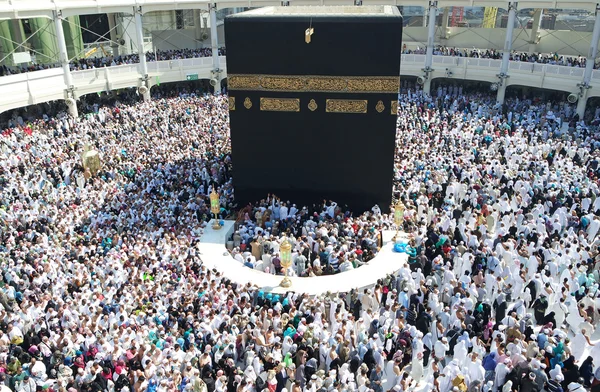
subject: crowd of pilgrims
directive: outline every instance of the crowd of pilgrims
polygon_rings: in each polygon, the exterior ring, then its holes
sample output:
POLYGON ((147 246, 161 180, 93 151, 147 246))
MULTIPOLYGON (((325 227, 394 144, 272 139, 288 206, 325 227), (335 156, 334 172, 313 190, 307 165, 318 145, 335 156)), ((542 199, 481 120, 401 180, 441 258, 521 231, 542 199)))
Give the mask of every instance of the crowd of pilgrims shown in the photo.
MULTIPOLYGON (((139 63, 139 56, 136 52, 131 54, 103 56, 95 57, 87 57, 71 60, 69 64, 71 71, 75 71, 82 70, 139 63)), ((146 61, 151 62, 156 61, 173 60, 204 57, 212 57, 212 48, 188 49, 180 49, 162 50, 150 51, 146 53, 146 61)), ((5 65, 0 66, 0 76, 36 71, 60 67, 60 62, 47 64, 41 63, 36 63, 28 65, 9 67, 5 65)), ((219 56, 226 56, 225 47, 218 48, 219 56)))
MULTIPOLYGON (((586 56, 572 56, 555 53, 536 53, 512 51, 509 60, 514 61, 585 68, 586 64, 586 56)), ((139 63, 139 56, 136 52, 132 54, 103 56, 75 59, 70 62, 70 70, 74 71, 122 65, 139 63)), ((442 46, 435 46, 433 55, 491 59, 502 60, 502 50, 496 49, 473 49, 442 46)), ((146 53, 146 61, 151 62, 155 61, 172 60, 212 56, 212 48, 201 48, 197 49, 178 49, 150 51, 146 53)), ((53 68, 60 67, 60 63, 33 63, 28 65, 14 66, 0 65, 0 76, 36 71, 53 68)), ((408 49, 405 43, 402 54, 426 54, 426 47, 419 47, 408 49)), ((219 50, 219 56, 226 56, 226 48, 222 46, 219 50)), ((595 63, 594 69, 600 68, 600 63, 595 63)))
POLYGON ((287 274, 293 276, 309 277, 334 274, 351 270, 362 266, 374 257, 382 245, 382 229, 391 227, 389 221, 381 222, 381 209, 377 206, 359 216, 354 216, 350 210, 339 205, 334 201, 324 200, 322 204, 314 204, 309 207, 304 205, 300 210, 295 204, 283 201, 275 195, 271 195, 254 206, 246 206, 237 215, 237 226, 232 238, 232 256, 247 267, 273 274, 283 274, 279 249, 284 237, 292 244, 293 250, 291 257, 294 266, 287 274))
POLYGON ((294 240, 297 252, 289 273, 313 276, 347 264, 356 267, 377 255, 379 230, 396 228, 389 206, 376 206, 368 212, 351 214, 331 201, 305 208, 271 195, 252 206, 236 206, 233 189, 227 96, 186 94, 130 104, 116 103, 75 119, 63 114, 33 119, 15 117, 0 135, 0 261, 2 268, 0 299, 0 376, 2 390, 72 392, 172 392, 461 391, 600 391, 600 350, 594 327, 600 317, 597 262, 600 201, 598 187, 600 139, 596 128, 568 116, 572 108, 563 104, 513 98, 498 106, 492 96, 445 87, 432 98, 410 90, 400 95, 394 194, 405 206, 403 227, 416 251, 396 274, 382 277, 375 285, 346 293, 276 295, 251 285, 241 285, 204 266, 197 245, 210 217, 209 194, 214 189, 220 194, 223 213, 239 221, 231 256, 277 274, 277 250, 283 234, 294 240), (102 168, 96 175, 81 166, 81 153, 89 147, 100 152, 102 168), (274 255, 265 265, 264 254, 274 255))
MULTIPOLYGON (((584 55, 577 56, 561 55, 557 53, 540 53, 516 51, 512 51, 509 57, 510 61, 526 62, 531 63, 556 65, 574 67, 585 68, 587 59, 584 55)), ((434 55, 458 57, 478 58, 487 59, 501 60, 503 56, 503 51, 498 49, 476 49, 462 48, 443 46, 435 46, 433 53, 434 55)), ((426 54, 426 47, 417 47, 413 49, 408 49, 405 43, 403 50, 403 54, 426 54)), ((600 68, 600 62, 594 64, 594 69, 600 68)))

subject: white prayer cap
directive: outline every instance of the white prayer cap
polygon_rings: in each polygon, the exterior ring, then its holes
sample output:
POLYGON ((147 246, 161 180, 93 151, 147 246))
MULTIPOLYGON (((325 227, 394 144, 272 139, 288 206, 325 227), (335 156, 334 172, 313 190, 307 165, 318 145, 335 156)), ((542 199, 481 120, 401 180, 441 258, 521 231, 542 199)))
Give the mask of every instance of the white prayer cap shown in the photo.
POLYGON ((556 381, 561 382, 564 380, 564 376, 562 374, 558 373, 557 373, 554 378, 556 381))

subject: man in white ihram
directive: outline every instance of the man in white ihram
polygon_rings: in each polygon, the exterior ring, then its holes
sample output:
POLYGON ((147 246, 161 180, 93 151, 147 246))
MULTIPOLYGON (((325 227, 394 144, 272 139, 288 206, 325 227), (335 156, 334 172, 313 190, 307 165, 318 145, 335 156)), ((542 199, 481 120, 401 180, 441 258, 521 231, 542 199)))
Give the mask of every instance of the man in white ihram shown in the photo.
POLYGON ((446 354, 449 349, 449 346, 448 341, 446 337, 441 338, 443 339, 437 341, 434 346, 434 353, 435 357, 439 360, 442 365, 444 366, 446 362, 446 354))

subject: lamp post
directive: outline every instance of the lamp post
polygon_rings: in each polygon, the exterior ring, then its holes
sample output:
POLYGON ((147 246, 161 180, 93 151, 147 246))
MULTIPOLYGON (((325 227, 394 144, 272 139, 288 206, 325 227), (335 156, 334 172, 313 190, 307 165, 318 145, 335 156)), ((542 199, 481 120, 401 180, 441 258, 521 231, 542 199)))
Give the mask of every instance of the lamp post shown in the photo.
POLYGON ((218 220, 218 214, 220 211, 219 195, 216 192, 214 188, 213 187, 212 193, 211 191, 210 198, 211 212, 215 214, 215 220, 212 227, 215 230, 219 230, 221 227, 218 220))
POLYGON ((286 236, 280 246, 280 257, 281 265, 284 269, 285 278, 281 281, 280 286, 286 288, 290 287, 292 284, 291 279, 287 276, 287 272, 288 268, 292 266, 291 257, 291 249, 292 247, 286 236))
POLYGON ((397 228, 397 230, 393 239, 394 243, 399 234, 399 230, 403 223, 404 216, 404 211, 405 207, 401 200, 398 200, 394 207, 394 222, 397 228))

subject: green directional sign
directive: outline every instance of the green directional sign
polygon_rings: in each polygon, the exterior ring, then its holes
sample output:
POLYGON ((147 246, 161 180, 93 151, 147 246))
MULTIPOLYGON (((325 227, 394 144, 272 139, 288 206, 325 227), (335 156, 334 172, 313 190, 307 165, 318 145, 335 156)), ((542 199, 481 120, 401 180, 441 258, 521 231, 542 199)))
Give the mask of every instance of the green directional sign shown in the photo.
POLYGON ((198 74, 187 74, 186 76, 186 80, 189 81, 193 81, 198 80, 198 74))

